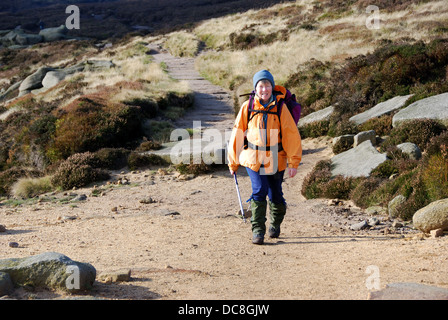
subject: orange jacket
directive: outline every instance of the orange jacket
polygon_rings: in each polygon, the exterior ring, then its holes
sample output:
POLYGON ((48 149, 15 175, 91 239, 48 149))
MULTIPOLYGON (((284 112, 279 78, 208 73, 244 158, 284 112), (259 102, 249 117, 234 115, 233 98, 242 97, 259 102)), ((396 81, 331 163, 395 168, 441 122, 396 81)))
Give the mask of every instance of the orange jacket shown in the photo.
MULTIPOLYGON (((240 165, 247 167, 258 172, 262 164, 266 174, 273 173, 285 170, 287 166, 294 168, 298 167, 301 161, 302 153, 301 138, 297 127, 286 105, 282 106, 281 114, 279 123, 277 114, 268 114, 267 119, 267 131, 264 127, 263 118, 263 113, 251 113, 252 118, 248 124, 248 100, 242 106, 236 118, 228 146, 228 163, 229 169, 236 171, 240 165), (257 150, 250 148, 244 149, 244 138, 246 134, 247 140, 254 145, 263 147, 267 146, 271 147, 271 151, 257 150), (278 152, 273 151, 272 147, 281 142, 283 150, 278 152)), ((283 93, 276 96, 277 101, 285 96, 286 88, 279 86, 275 86, 274 90, 283 93)), ((259 101, 259 97, 255 96, 253 105, 253 109, 258 110, 263 110, 264 108, 259 101)), ((269 111, 277 112, 277 105, 269 111)), ((275 104, 273 101, 267 108, 275 104)))

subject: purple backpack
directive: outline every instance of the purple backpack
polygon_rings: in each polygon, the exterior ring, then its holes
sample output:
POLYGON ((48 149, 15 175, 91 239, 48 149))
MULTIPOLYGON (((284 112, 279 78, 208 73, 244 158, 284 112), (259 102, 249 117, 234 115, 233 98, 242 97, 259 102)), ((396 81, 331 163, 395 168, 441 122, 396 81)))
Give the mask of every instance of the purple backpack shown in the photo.
MULTIPOLYGON (((240 96, 245 96, 250 95, 248 106, 248 123, 252 118, 250 116, 251 112, 260 113, 277 114, 280 121, 281 110, 285 103, 289 111, 293 118, 296 125, 300 119, 301 111, 301 105, 296 100, 296 96, 286 89, 286 93, 284 98, 282 98, 278 101, 277 112, 266 111, 258 110, 253 110, 253 104, 255 93, 253 90, 250 94, 244 94, 240 96)), ((282 92, 274 91, 273 94, 282 94, 282 92)))

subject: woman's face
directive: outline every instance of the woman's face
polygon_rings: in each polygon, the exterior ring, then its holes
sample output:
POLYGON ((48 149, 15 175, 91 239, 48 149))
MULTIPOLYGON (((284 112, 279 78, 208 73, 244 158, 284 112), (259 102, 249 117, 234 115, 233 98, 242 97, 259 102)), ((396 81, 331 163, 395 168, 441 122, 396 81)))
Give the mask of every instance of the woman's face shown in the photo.
POLYGON ((262 80, 258 82, 256 88, 256 92, 258 96, 262 103, 265 103, 269 101, 272 95, 273 88, 270 82, 266 80, 262 80))

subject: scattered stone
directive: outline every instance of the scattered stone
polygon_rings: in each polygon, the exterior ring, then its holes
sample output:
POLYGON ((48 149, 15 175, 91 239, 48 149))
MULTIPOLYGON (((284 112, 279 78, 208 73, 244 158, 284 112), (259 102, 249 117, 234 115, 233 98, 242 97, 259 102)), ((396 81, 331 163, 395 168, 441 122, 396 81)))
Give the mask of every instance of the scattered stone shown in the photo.
POLYGON ((367 223, 369 225, 367 226, 373 227, 379 224, 380 222, 380 220, 378 218, 374 217, 373 217, 369 219, 367 223))
POLYGON ((132 270, 129 269, 125 270, 121 270, 101 273, 98 278, 101 281, 103 281, 107 283, 126 282, 130 281, 131 279, 131 271, 132 270))
POLYGON ((112 207, 111 210, 113 212, 117 212, 118 211, 118 207, 112 207))
POLYGON ((369 215, 382 215, 387 213, 387 209, 381 206, 372 206, 365 209, 365 213, 369 215))
POLYGON ((78 201, 83 201, 87 200, 87 195, 83 194, 79 195, 78 195, 73 199, 72 200, 73 202, 78 201))
POLYGON ((350 227, 351 230, 355 231, 359 231, 364 229, 368 227, 369 227, 369 225, 366 220, 364 220, 360 222, 352 225, 350 227))
POLYGON ((397 145, 397 146, 403 153, 408 154, 410 159, 417 160, 418 160, 422 157, 422 153, 420 149, 416 144, 408 142, 397 145))
POLYGON ((9 247, 14 248, 18 248, 19 247, 19 243, 15 242, 9 242, 8 245, 9 247))
POLYGON ((140 199, 140 203, 145 204, 149 204, 156 203, 157 201, 150 197, 146 198, 145 198, 141 200, 140 199))
POLYGON ((4 225, 0 225, 0 232, 3 232, 1 233, 6 232, 7 229, 6 228, 4 225))
POLYGON ((369 141, 373 144, 371 145, 374 146, 376 145, 376 134, 374 130, 368 130, 370 131, 366 131, 360 132, 354 136, 353 148, 354 147, 356 147, 365 141, 371 140, 369 141))
POLYGON ((428 233, 432 230, 438 229, 447 230, 448 228, 448 198, 445 199, 437 200, 424 207, 420 209, 414 214, 413 219, 413 226, 423 232, 428 233))
POLYGON ((392 227, 395 228, 401 228, 403 227, 403 223, 399 222, 398 220, 394 220, 392 224, 392 227))
POLYGON ((399 209, 398 211, 399 206, 403 204, 406 200, 406 197, 402 196, 404 195, 399 195, 394 198, 388 203, 388 211, 389 217, 393 219, 398 217, 399 215, 399 209))
POLYGON ((87 263, 83 263, 74 261, 62 254, 54 252, 48 252, 37 255, 23 258, 12 258, 0 260, 0 272, 5 272, 9 274, 15 286, 25 286, 50 288, 65 290, 71 292, 76 292, 91 289, 96 277, 96 269, 91 265, 87 263), (73 277, 74 273, 77 277, 73 277))
POLYGON ((169 211, 164 214, 166 216, 171 216, 180 215, 180 213, 176 211, 168 210, 169 211))

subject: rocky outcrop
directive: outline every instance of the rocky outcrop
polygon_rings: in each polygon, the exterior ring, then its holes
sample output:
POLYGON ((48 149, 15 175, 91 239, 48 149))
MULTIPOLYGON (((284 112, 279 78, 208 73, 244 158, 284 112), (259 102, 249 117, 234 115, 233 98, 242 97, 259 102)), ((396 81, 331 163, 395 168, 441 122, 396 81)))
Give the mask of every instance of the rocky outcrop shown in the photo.
POLYGON ((54 70, 53 68, 45 67, 41 67, 35 72, 23 80, 19 88, 19 97, 24 95, 30 93, 32 90, 37 89, 42 87, 42 81, 47 73, 48 72, 54 70))
POLYGON ((345 177, 365 177, 369 176, 372 170, 382 163, 387 160, 386 155, 378 152, 369 139, 356 147, 341 153, 335 156, 331 159, 332 167, 331 172, 332 176, 341 175, 345 177))
POLYGON ((4 273, 8 274, 14 286, 27 286, 48 288, 59 289, 70 292, 77 292, 91 289, 96 277, 96 269, 91 265, 87 263, 83 263, 74 261, 62 254, 54 252, 48 252, 37 255, 23 258, 13 258, 0 260, 0 274, 4 273))
POLYGON ((38 34, 30 34, 21 29, 16 29, 12 30, 0 38, 0 44, 6 47, 19 46, 27 46, 32 45, 43 42, 49 42, 68 39, 69 38, 67 35, 68 30, 64 24, 59 27, 42 29, 38 34))
POLYGON ((40 31, 39 34, 43 39, 46 43, 47 42, 62 40, 67 39, 66 33, 67 35, 68 29, 64 26, 66 25, 61 25, 61 26, 53 28, 47 28, 40 31))
POLYGON ((59 83, 60 81, 64 80, 67 75, 64 71, 60 70, 54 70, 56 71, 51 71, 47 72, 45 76, 42 81, 42 86, 45 88, 49 88, 53 87, 59 83))
POLYGON ((444 125, 448 125, 448 92, 430 97, 414 102, 407 107, 401 110, 393 116, 392 125, 395 127, 399 125, 404 122, 413 120, 418 119, 432 119, 437 120, 444 124, 444 125))
POLYGON ((414 214, 413 219, 413 226, 423 232, 428 233, 432 230, 439 229, 448 230, 448 198, 433 202, 426 206, 420 209, 414 214))
POLYGON ((300 119, 298 123, 298 127, 302 127, 309 124, 316 122, 322 121, 329 120, 334 111, 334 106, 330 106, 326 108, 312 113, 300 119))
POLYGON ((372 108, 364 112, 351 117, 349 120, 353 122, 358 125, 359 125, 371 119, 376 118, 381 116, 392 112, 401 108, 406 102, 409 98, 413 96, 412 94, 410 95, 402 96, 398 96, 376 105, 372 108))

